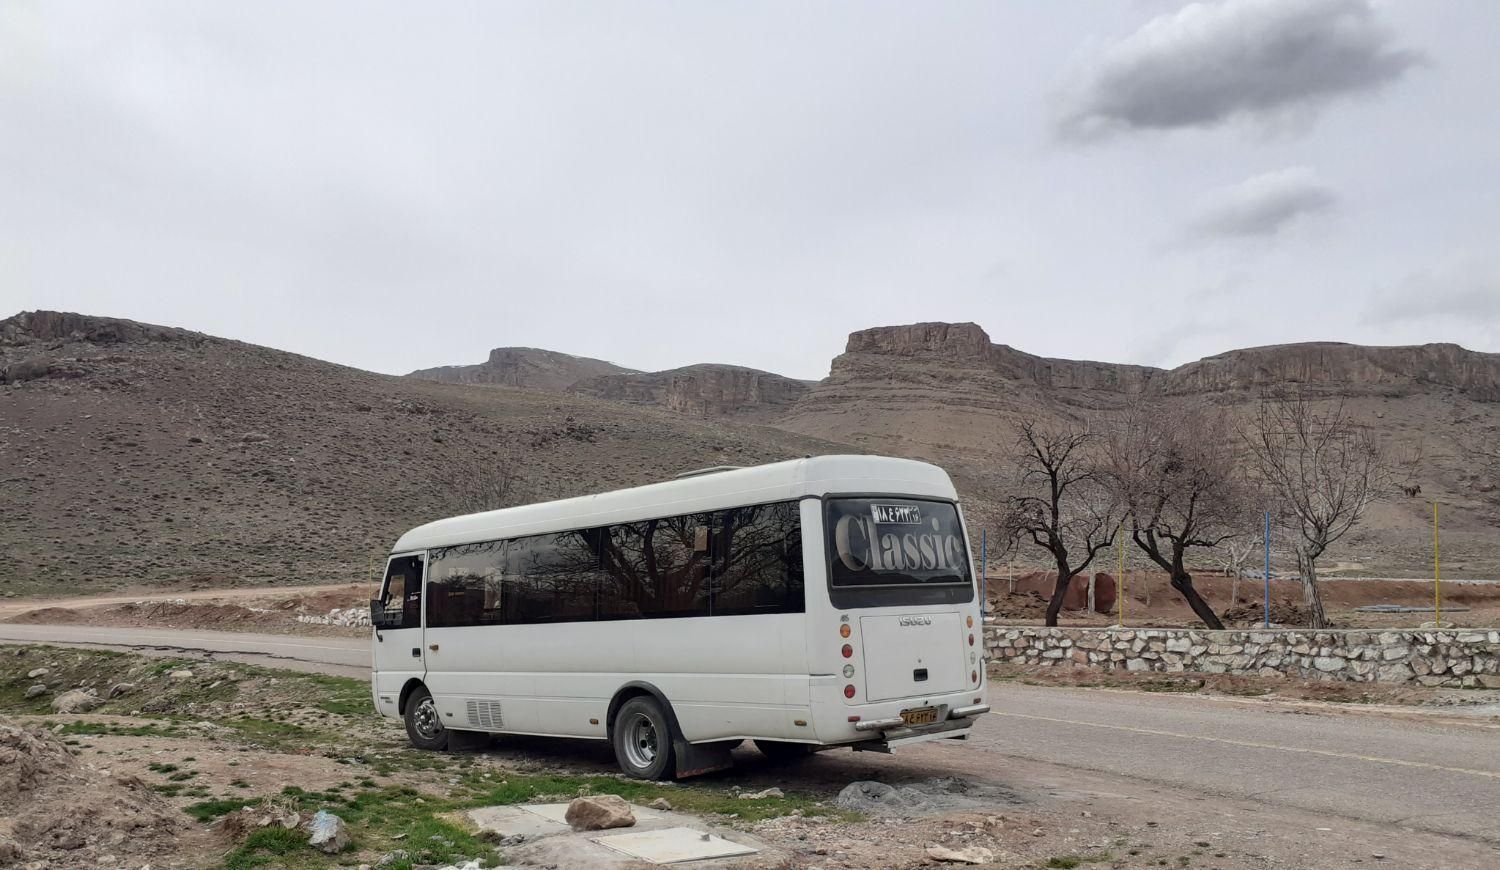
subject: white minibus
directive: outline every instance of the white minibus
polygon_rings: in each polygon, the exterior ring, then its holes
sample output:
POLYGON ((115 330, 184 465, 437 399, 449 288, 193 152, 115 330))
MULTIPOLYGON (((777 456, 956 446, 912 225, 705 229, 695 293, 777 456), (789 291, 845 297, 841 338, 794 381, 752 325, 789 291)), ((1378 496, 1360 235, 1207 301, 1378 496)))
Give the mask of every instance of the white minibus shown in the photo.
POLYGON ((494 733, 608 739, 624 772, 642 779, 681 777, 729 766, 730 750, 748 738, 767 756, 781 760, 832 746, 882 751, 925 740, 964 738, 978 715, 987 711, 980 610, 962 514, 949 475, 926 462, 872 456, 819 456, 748 468, 712 468, 658 484, 439 520, 409 531, 398 540, 389 557, 379 597, 373 601, 373 700, 381 715, 403 719, 413 745, 436 750, 494 733))

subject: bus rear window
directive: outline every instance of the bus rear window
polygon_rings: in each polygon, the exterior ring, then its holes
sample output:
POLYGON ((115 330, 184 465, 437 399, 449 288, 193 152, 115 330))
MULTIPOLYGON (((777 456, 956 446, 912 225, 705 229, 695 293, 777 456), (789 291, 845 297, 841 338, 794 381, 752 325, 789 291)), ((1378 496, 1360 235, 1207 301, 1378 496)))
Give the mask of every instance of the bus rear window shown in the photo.
POLYGON ((972 583, 963 531, 955 505, 946 502, 886 497, 828 499, 825 516, 829 558, 829 583, 836 607, 887 606, 967 602, 972 599, 972 583), (874 595, 857 595, 856 590, 870 590, 874 595))

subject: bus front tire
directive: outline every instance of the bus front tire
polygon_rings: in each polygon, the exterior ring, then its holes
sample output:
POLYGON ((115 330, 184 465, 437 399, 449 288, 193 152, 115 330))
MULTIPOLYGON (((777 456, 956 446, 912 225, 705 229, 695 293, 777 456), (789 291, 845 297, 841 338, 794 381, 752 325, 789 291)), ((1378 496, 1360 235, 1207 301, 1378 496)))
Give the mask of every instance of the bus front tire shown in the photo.
POLYGON ((774 763, 789 763, 807 757, 815 751, 812 744, 755 739, 754 743, 757 749, 769 760, 774 763))
POLYGON ((447 749, 449 742, 449 732, 442 724, 430 692, 424 687, 417 687, 408 700, 404 716, 405 725, 409 740, 416 748, 434 751, 441 751, 447 749))
POLYGON ((628 699, 619 709, 612 730, 612 742, 618 764, 625 773, 634 778, 648 780, 671 779, 673 774, 674 738, 671 724, 660 704, 650 696, 642 695, 628 699))

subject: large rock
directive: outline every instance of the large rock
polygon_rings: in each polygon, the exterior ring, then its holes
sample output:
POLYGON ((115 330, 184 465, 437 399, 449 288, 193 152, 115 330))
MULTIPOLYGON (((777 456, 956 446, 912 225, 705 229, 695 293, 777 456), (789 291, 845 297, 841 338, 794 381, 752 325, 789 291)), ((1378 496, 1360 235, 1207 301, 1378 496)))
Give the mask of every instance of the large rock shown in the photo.
POLYGON ((599 830, 633 826, 636 821, 630 806, 624 799, 614 795, 599 795, 576 798, 569 805, 565 814, 565 819, 574 831, 599 830))
POLYGON ((992 863, 994 857, 993 852, 986 848, 976 846, 960 849, 954 849, 934 844, 926 848, 926 855, 934 861, 952 863, 975 864, 975 865, 992 863))
POLYGON ((39 683, 29 687, 24 694, 24 699, 30 700, 43 694, 47 691, 47 685, 39 683))
POLYGON ((344 821, 338 816, 320 809, 309 822, 309 845, 326 853, 331 854, 341 851, 348 842, 348 833, 344 821))
POLYGON ((60 694, 51 701, 51 707, 55 712, 65 714, 84 713, 101 705, 105 702, 92 692, 76 689, 60 694))

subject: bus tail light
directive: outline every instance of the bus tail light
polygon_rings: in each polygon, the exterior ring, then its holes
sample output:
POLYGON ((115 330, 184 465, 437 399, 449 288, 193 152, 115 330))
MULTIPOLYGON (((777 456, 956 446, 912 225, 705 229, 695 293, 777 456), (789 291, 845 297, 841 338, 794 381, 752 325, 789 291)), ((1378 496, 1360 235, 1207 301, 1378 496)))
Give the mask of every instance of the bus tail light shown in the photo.
POLYGON ((971 632, 968 636, 968 644, 972 647, 975 643, 975 637, 971 632))
POLYGON ((854 685, 850 684, 845 686, 844 691, 844 696, 848 699, 852 699, 856 693, 856 689, 854 685))
POLYGON ((849 638, 851 634, 851 628, 847 623, 841 625, 839 631, 841 637, 845 638, 849 638))
POLYGON ((851 658, 853 654, 853 650, 852 646, 848 644, 844 644, 841 649, 841 653, 844 658, 851 658))
POLYGON ((971 681, 976 683, 980 680, 978 675, 977 670, 971 672, 971 681))

